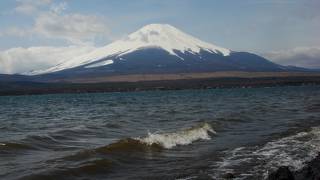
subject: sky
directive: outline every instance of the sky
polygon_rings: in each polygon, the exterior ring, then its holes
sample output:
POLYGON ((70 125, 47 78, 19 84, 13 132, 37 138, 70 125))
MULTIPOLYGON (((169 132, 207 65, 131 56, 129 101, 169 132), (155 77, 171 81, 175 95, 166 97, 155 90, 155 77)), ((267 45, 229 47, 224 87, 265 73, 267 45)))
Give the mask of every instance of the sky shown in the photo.
POLYGON ((320 68, 320 0, 314 0, 188 0, 63 0, 0 0, 0 73, 19 73, 39 69, 44 69, 79 55, 87 53, 97 48, 108 44, 129 34, 150 23, 163 23, 172 25, 185 32, 207 42, 236 51, 246 51, 261 55, 277 63, 285 65, 292 65, 310 68, 320 68))

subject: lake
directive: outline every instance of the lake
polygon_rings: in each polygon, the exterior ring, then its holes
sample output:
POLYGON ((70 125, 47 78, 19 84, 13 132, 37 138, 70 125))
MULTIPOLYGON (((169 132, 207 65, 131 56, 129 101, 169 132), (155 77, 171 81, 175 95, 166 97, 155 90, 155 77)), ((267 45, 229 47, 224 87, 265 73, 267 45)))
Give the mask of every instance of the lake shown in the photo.
POLYGON ((223 179, 232 175, 239 179, 263 179, 273 170, 282 165, 287 165, 294 169, 300 169, 304 163, 315 157, 320 150, 320 86, 303 86, 287 87, 250 88, 165 91, 159 91, 115 93, 65 94, 48 95, 8 96, 0 97, 0 179, 121 179, 223 179))

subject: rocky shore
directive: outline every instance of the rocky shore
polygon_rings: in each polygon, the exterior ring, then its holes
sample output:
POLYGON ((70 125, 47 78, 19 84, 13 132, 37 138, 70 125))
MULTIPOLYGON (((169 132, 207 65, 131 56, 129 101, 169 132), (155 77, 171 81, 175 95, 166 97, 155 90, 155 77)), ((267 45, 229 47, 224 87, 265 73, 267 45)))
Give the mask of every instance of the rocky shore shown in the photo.
POLYGON ((320 180, 320 154, 318 154, 318 156, 311 161, 306 164, 301 170, 297 171, 291 171, 288 167, 284 166, 279 168, 274 172, 273 172, 268 176, 267 180, 320 180))

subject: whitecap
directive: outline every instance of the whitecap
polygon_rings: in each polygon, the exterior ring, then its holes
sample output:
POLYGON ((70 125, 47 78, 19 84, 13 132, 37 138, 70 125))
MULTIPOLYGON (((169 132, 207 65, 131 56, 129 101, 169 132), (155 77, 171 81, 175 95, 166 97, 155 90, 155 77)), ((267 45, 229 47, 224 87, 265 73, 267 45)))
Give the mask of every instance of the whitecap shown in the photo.
POLYGON ((227 172, 235 173, 239 167, 243 167, 247 166, 249 168, 243 171, 236 175, 240 179, 245 178, 243 179, 250 178, 260 176, 260 178, 266 178, 269 172, 274 170, 281 166, 289 166, 293 170, 298 170, 302 168, 306 163, 316 157, 320 151, 320 127, 316 127, 307 132, 301 132, 291 136, 286 137, 276 140, 269 142, 262 146, 246 147, 241 147, 231 150, 225 151, 221 161, 216 162, 211 166, 213 173, 210 175, 217 180, 227 172))
POLYGON ((211 126, 208 123, 204 123, 199 126, 194 127, 187 129, 181 130, 177 132, 169 133, 148 133, 148 137, 142 137, 134 138, 142 143, 149 145, 157 144, 160 145, 165 148, 168 149, 172 148, 178 145, 187 145, 193 143, 194 141, 201 140, 210 140, 211 138, 209 133, 211 133, 216 134, 216 133, 211 126))

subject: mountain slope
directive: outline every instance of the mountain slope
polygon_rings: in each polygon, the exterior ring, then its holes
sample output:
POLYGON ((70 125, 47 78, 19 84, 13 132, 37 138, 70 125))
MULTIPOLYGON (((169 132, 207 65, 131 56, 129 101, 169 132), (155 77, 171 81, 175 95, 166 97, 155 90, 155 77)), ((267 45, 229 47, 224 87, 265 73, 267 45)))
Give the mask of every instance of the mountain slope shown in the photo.
POLYGON ((198 53, 203 50, 215 53, 220 53, 224 55, 230 55, 230 50, 213 45, 202 41, 189 35, 184 33, 181 31, 170 25, 164 24, 150 24, 133 33, 122 39, 108 45, 100 48, 92 52, 82 56, 74 58, 66 62, 45 70, 41 71, 33 72, 36 74, 48 73, 62 70, 72 68, 94 62, 110 56, 119 57, 124 55, 129 54, 135 51, 147 48, 160 48, 164 50, 170 54, 177 57, 182 58, 177 55, 175 51, 184 52, 198 53))
POLYGON ((48 69, 40 71, 36 71, 31 73, 33 75, 45 74, 45 76, 64 77, 91 76, 126 74, 166 73, 204 72, 221 71, 290 71, 290 68, 273 63, 264 58, 257 55, 245 52, 237 52, 208 43, 204 42, 185 33, 170 25, 164 24, 150 24, 120 40, 114 42, 85 55, 77 57, 48 69))

